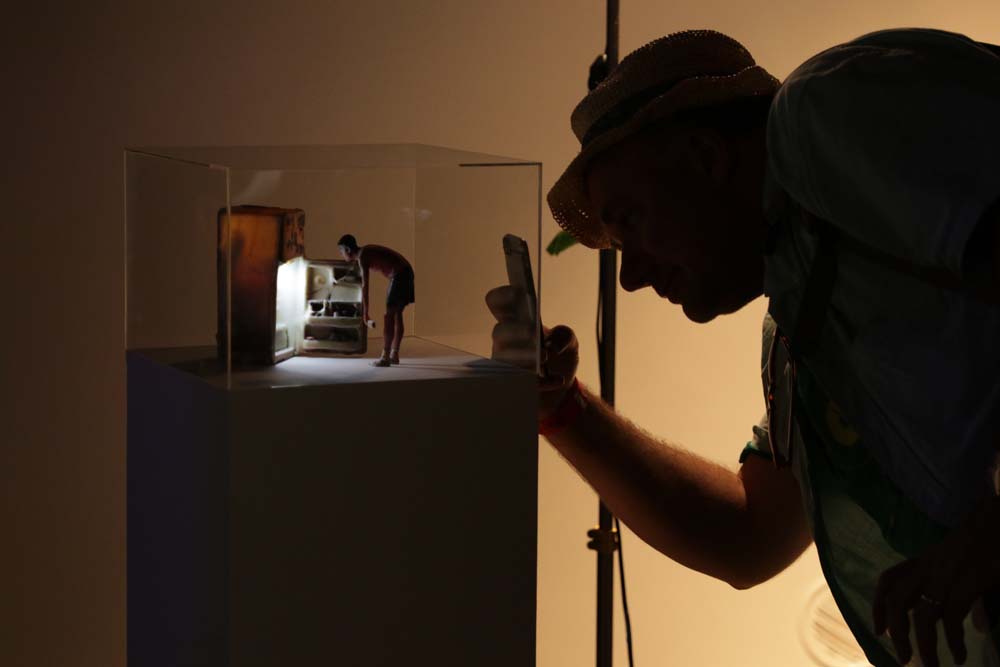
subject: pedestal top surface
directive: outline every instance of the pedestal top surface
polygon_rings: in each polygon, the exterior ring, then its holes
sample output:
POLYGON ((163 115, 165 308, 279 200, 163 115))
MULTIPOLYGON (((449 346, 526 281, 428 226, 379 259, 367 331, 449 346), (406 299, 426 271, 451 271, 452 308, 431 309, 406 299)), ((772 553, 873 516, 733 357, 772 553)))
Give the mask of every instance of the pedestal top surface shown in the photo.
MULTIPOLYGON (((370 346, 369 353, 363 356, 296 356, 272 366, 260 366, 248 368, 233 368, 230 389, 234 391, 268 388, 447 379, 501 375, 531 374, 531 372, 513 366, 474 355, 421 338, 407 337, 401 347, 401 364, 388 367, 373 367, 372 362, 381 351, 377 346, 370 346)), ((214 386, 226 389, 225 371, 215 362, 215 349, 210 347, 191 347, 148 350, 136 350, 132 352, 189 373, 214 386)))

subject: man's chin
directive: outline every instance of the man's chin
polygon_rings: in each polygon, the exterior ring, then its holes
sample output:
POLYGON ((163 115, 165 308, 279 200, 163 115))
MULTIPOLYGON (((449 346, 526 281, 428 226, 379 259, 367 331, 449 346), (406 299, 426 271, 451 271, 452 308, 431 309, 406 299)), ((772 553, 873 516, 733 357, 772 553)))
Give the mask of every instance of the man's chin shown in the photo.
POLYGON ((721 315, 726 315, 737 312, 754 299, 740 298, 732 299, 729 303, 706 299, 689 299, 681 304, 686 317, 696 323, 707 323, 721 315))
POLYGON ((686 317, 690 320, 696 323, 705 323, 710 321, 716 317, 720 313, 715 309, 706 308, 704 303, 701 303, 697 300, 691 299, 689 295, 684 295, 685 299, 678 295, 666 293, 654 288, 659 297, 666 300, 675 305, 680 305, 686 317))
POLYGON ((707 309, 694 304, 684 303, 682 309, 685 315, 690 321, 701 324, 709 322, 721 314, 712 309, 707 309))

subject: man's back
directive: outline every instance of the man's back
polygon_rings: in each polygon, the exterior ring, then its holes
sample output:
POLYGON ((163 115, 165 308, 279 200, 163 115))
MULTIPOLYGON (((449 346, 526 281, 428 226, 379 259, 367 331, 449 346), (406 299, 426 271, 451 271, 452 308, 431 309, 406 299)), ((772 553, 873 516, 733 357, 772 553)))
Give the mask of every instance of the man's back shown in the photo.
MULTIPOLYGON (((840 234, 911 265, 953 274, 957 285, 968 276, 967 245, 986 209, 1000 197, 1000 59, 968 38, 940 31, 907 29, 877 32, 825 51, 806 62, 787 79, 776 97, 768 122, 768 169, 764 185, 768 218, 777 231, 774 248, 766 259, 765 292, 771 299, 769 310, 783 330, 790 330, 797 317, 818 246, 818 236, 801 223, 801 209, 829 223, 840 234)), ((816 352, 806 362, 823 388, 864 435, 874 455, 896 484, 936 521, 952 526, 989 491, 986 470, 992 462, 992 436, 1000 427, 1000 350, 1000 310, 963 289, 949 289, 847 249, 837 252, 836 280, 816 352)))

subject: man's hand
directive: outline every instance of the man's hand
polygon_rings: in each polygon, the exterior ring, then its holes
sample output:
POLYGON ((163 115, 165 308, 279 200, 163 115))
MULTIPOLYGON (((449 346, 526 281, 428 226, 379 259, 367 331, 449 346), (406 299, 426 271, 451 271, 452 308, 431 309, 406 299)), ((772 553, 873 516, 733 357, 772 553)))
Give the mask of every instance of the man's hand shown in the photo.
POLYGON ((572 329, 562 325, 550 329, 543 326, 543 337, 541 353, 541 359, 543 374, 539 382, 540 395, 539 400, 540 418, 544 419, 560 404, 575 380, 579 359, 578 341, 572 329))
MULTIPOLYGON (((508 285, 492 289, 486 296, 486 303, 497 321, 492 334, 493 344, 492 358, 526 368, 534 369, 537 338, 534 323, 527 319, 521 306, 525 297, 523 291, 508 285)), ((555 409, 573 382, 576 374, 579 358, 578 342, 572 330, 564 326, 558 326, 552 329, 543 327, 541 358, 543 374, 539 379, 539 418, 543 419, 555 409)))
POLYGON ((938 667, 937 638, 937 621, 941 620, 948 646, 957 663, 963 664, 967 656, 963 633, 963 622, 975 603, 986 593, 1000 586, 1000 498, 991 497, 963 525, 956 529, 942 542, 933 546, 917 557, 898 564, 882 574, 877 585, 873 606, 874 630, 877 636, 888 630, 901 665, 908 663, 913 656, 909 640, 910 623, 908 613, 912 612, 917 649, 925 667, 938 667))

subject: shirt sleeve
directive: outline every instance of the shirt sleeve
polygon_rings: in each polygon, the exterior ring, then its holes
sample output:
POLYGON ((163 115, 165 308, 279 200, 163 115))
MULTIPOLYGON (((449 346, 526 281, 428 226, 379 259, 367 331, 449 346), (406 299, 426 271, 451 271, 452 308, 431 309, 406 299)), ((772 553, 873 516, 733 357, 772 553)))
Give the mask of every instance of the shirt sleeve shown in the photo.
POLYGON ((766 413, 758 425, 752 428, 752 438, 744 447, 739 458, 739 463, 742 463, 751 455, 760 457, 773 462, 773 456, 770 449, 768 437, 768 423, 766 413))
POLYGON ((1000 196, 1000 59, 985 47, 962 35, 935 30, 907 29, 876 32, 819 53, 795 70, 779 89, 769 115, 767 131, 769 169, 777 182, 803 207, 866 245, 922 266, 943 268, 962 276, 966 244, 985 210, 1000 196))
MULTIPOLYGON (((743 463, 749 455, 758 456, 773 462, 773 456, 770 449, 768 431, 768 417, 766 411, 757 425, 752 427, 752 438, 744 447, 739 458, 739 463, 743 463)), ((762 376, 767 365, 770 347, 777 330, 777 324, 769 313, 765 313, 762 322, 761 353, 761 362, 762 376)))

